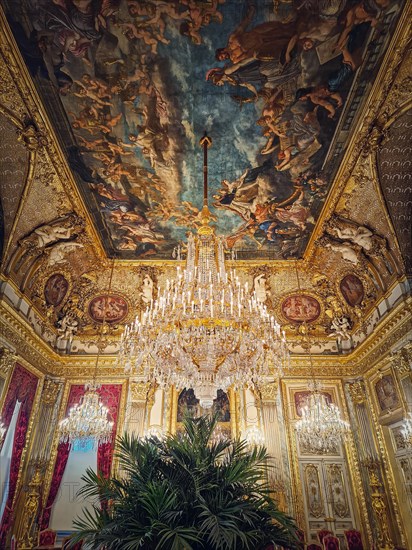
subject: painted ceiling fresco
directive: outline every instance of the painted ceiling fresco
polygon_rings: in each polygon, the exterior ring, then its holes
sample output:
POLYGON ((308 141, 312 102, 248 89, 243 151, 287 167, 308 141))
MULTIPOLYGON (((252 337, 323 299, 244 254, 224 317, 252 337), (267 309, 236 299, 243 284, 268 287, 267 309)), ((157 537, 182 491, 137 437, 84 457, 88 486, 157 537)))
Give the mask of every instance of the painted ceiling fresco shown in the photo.
POLYGON ((108 254, 134 259, 175 258, 188 230, 196 228, 202 201, 202 152, 198 143, 205 129, 214 141, 209 153, 210 202, 217 233, 225 234, 227 247, 242 259, 284 259, 302 256, 341 160, 356 120, 375 78, 404 3, 398 0, 2 0, 16 39, 44 102, 88 208, 92 212, 108 254))

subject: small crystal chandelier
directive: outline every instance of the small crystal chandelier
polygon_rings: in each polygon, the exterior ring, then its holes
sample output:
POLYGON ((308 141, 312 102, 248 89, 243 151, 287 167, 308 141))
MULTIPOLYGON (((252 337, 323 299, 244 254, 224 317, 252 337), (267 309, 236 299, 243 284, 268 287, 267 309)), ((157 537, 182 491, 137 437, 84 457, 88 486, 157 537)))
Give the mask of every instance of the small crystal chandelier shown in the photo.
MULTIPOLYGON (((324 454, 336 449, 339 444, 348 434, 350 430, 350 426, 348 422, 344 421, 341 417, 339 408, 334 403, 328 403, 325 395, 320 390, 320 385, 315 379, 312 357, 309 342, 306 343, 309 355, 312 381, 308 383, 308 388, 311 392, 309 397, 308 404, 302 408, 301 419, 296 422, 295 427, 300 443, 304 446, 320 454, 324 454)), ((295 266, 299 294, 301 291, 299 275, 296 263, 295 266)), ((304 321, 302 334, 306 335, 308 331, 304 321)))
POLYGON ((404 441, 407 447, 412 447, 412 413, 410 412, 409 412, 400 431, 404 441))
MULTIPOLYGON (((85 385, 85 392, 78 403, 71 408, 67 417, 60 421, 59 426, 60 442, 66 443, 83 442, 92 441, 94 445, 108 442, 112 439, 113 426, 113 422, 108 419, 109 411, 107 407, 102 404, 98 391, 101 386, 96 384, 96 379, 100 355, 102 348, 102 338, 106 328, 105 321, 106 310, 104 307, 101 329, 97 345, 98 350, 93 377, 93 380, 85 385)), ((112 281, 114 268, 114 262, 113 260, 110 275, 108 293, 110 295, 112 281)))
POLYGON ((156 299, 152 300, 141 316, 125 329, 120 342, 119 361, 127 373, 134 369, 149 382, 155 382, 161 390, 174 385, 177 390, 192 388, 202 408, 211 408, 218 389, 225 391, 230 387, 256 387, 265 377, 280 374, 284 362, 288 354, 284 334, 281 334, 280 327, 254 292, 250 292, 248 284, 242 285, 234 270, 226 272, 223 238, 216 236, 210 224, 211 216, 208 208, 207 165, 207 149, 212 143, 206 134, 200 142, 204 153, 204 186, 203 207, 200 217, 201 225, 196 235, 189 234, 187 245, 186 266, 183 271, 178 266, 175 280, 167 280, 165 288, 159 288, 156 299))
POLYGON ((300 441, 302 445, 322 454, 335 450, 343 438, 349 433, 350 427, 348 422, 344 421, 341 417, 339 408, 333 403, 328 403, 325 394, 319 391, 319 385, 315 383, 312 387, 312 391, 310 395, 308 404, 302 408, 302 415, 301 419, 297 421, 295 427, 300 441))
POLYGON ((98 392, 99 386, 87 384, 85 393, 80 399, 79 403, 71 408, 67 417, 61 421, 59 425, 60 437, 60 442, 67 443, 75 441, 83 442, 92 439, 96 444, 105 443, 111 440, 113 427, 113 422, 108 420, 108 408, 101 403, 98 392))

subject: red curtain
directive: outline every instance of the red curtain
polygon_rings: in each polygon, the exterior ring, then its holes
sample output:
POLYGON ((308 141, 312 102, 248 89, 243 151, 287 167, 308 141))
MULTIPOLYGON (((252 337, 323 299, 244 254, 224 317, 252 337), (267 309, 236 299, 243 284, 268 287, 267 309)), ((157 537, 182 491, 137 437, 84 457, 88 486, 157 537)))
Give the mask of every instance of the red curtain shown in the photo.
POLYGON ((16 364, 9 386, 2 412, 2 421, 8 430, 17 401, 21 403, 19 414, 17 421, 14 437, 10 468, 9 485, 9 490, 6 505, 0 525, 0 548, 4 547, 6 534, 12 523, 13 519, 13 510, 12 506, 16 490, 22 455, 25 445, 30 416, 34 400, 38 382, 38 378, 20 365, 16 364))
MULTIPOLYGON (((59 443, 57 450, 57 455, 49 493, 46 504, 42 512, 39 523, 40 531, 48 528, 50 521, 51 511, 59 490, 70 452, 70 443, 59 443)), ((85 389, 84 385, 72 385, 70 389, 69 397, 67 403, 65 416, 67 415, 71 407, 79 403, 80 399, 85 394, 85 389)))
MULTIPOLYGON (((97 456, 97 467, 106 477, 109 475, 113 456, 113 448, 116 430, 121 391, 122 385, 105 385, 100 388, 99 393, 102 400, 103 404, 109 408, 111 419, 114 421, 112 442, 99 445, 97 456)), ((60 443, 57 452, 57 456, 50 489, 46 505, 41 515, 40 524, 40 530, 48 529, 53 505, 57 496, 67 463, 70 451, 70 445, 67 443, 60 443)), ((83 385, 72 385, 70 391, 69 397, 66 409, 66 416, 72 406, 79 403, 80 399, 85 394, 85 389, 83 385)))
POLYGON ((113 423, 112 440, 106 443, 100 444, 99 443, 97 457, 97 469, 105 478, 109 478, 113 457, 113 453, 118 416, 121 392, 122 386, 113 384, 111 385, 104 385, 99 390, 99 394, 102 402, 109 410, 109 416, 113 423))

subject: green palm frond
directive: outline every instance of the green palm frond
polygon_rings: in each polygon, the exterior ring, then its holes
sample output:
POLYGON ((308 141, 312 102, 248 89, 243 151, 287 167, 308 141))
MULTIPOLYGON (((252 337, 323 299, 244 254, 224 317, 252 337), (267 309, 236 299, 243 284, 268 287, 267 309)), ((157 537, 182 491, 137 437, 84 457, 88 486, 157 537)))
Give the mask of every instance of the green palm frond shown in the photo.
POLYGON ((72 543, 82 539, 90 549, 125 550, 256 550, 271 542, 294 549, 298 540, 294 521, 278 509, 270 494, 270 488, 265 481, 268 457, 265 447, 249 448, 246 442, 241 440, 230 440, 210 443, 218 417, 185 418, 183 434, 168 435, 165 439, 141 439, 126 435, 119 439, 117 453, 121 475, 107 479, 89 469, 83 477, 84 486, 80 494, 95 500, 92 508, 84 511, 84 517, 75 522, 76 533, 72 543), (103 500, 107 504, 101 509, 98 502, 103 500))

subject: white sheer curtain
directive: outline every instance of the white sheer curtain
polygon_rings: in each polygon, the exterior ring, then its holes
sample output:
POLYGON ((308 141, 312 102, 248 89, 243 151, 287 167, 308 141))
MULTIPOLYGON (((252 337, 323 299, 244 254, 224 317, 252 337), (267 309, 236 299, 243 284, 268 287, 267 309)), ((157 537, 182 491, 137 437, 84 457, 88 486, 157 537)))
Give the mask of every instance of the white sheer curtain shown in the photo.
POLYGON ((0 522, 3 515, 8 496, 9 488, 9 479, 11 460, 13 448, 14 436, 20 409, 21 403, 17 400, 13 414, 5 439, 0 455, 0 492, 1 496, 0 517, 0 522))
POLYGON ((96 471, 97 467, 97 450, 91 446, 85 450, 81 449, 77 450, 75 445, 75 449, 71 451, 67 463, 58 494, 53 507, 50 524, 50 528, 59 531, 68 531, 73 530, 73 520, 82 515, 82 509, 88 506, 88 502, 77 496, 77 493, 83 484, 81 478, 89 467, 96 471))

